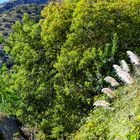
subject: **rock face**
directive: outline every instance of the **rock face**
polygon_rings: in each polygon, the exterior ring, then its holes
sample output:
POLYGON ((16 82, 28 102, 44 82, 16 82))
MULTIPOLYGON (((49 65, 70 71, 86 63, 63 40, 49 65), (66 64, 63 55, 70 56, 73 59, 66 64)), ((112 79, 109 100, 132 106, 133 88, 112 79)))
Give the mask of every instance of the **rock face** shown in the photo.
POLYGON ((10 118, 5 116, 1 114, 0 117, 0 135, 1 135, 0 139, 4 138, 2 139, 6 140, 4 139, 8 140, 12 140, 14 133, 16 133, 18 130, 16 123, 10 118))
POLYGON ((19 5, 25 4, 29 4, 33 3, 38 4, 46 4, 48 0, 12 0, 8 2, 3 3, 5 4, 0 4, 0 13, 4 13, 3 12, 11 9, 19 5))
POLYGON ((29 140, 28 136, 26 136, 26 135, 21 128, 22 126, 22 125, 16 117, 8 117, 4 115, 1 113, 0 116, 0 140, 13 140, 13 137, 15 133, 19 133, 22 139, 27 140, 29 140))

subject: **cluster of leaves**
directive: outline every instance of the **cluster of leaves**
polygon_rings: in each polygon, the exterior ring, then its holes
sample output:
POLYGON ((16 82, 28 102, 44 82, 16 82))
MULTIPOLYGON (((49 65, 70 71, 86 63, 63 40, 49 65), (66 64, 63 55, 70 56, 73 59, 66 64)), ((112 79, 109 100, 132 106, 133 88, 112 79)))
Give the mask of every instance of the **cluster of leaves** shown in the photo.
POLYGON ((55 2, 49 4, 42 12, 43 19, 39 23, 35 23, 32 19, 31 21, 26 13, 24 16, 22 22, 17 21, 13 28, 13 34, 12 32, 6 44, 5 49, 14 65, 9 70, 4 72, 5 76, 2 81, 7 84, 8 88, 20 98, 21 104, 15 103, 12 111, 18 115, 25 123, 41 130, 39 136, 41 132, 45 134, 46 139, 64 138, 79 128, 79 123, 84 116, 85 118, 93 107, 94 96, 100 94, 100 88, 104 85, 103 78, 107 75, 112 74, 110 70, 111 70, 112 63, 116 63, 117 57, 121 58, 124 54, 124 51, 128 49, 135 49, 137 52, 140 51, 137 46, 140 45, 139 39, 140 31, 138 30, 140 26, 139 8, 140 4, 137 0, 129 1, 126 0, 122 1, 120 0, 108 2, 104 0, 98 2, 89 0, 81 0, 77 2, 63 2, 59 3, 55 2))

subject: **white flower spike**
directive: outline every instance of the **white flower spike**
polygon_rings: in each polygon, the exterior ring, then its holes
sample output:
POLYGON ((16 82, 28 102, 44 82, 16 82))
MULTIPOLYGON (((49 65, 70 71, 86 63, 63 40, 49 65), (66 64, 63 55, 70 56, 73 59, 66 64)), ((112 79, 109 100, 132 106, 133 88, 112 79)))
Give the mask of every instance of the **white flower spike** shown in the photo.
POLYGON ((133 84, 134 82, 133 78, 131 77, 129 73, 125 72, 121 67, 117 65, 113 65, 114 69, 115 69, 117 74, 120 78, 120 79, 126 83, 127 84, 133 84))
POLYGON ((128 66, 128 65, 125 60, 121 60, 120 62, 122 69, 128 73, 130 72, 130 70, 128 66))
POLYGON ((108 88, 104 88, 100 91, 106 94, 110 99, 111 97, 111 99, 116 97, 112 90, 108 88))
POLYGON ((110 76, 107 76, 104 80, 109 83, 110 83, 112 87, 118 86, 119 84, 115 79, 110 76))
POLYGON ((132 63, 137 66, 138 65, 140 65, 140 61, 136 55, 137 54, 135 54, 131 51, 127 51, 127 53, 132 63))
POLYGON ((99 106, 106 107, 110 106, 110 103, 107 102, 103 100, 97 100, 94 104, 95 106, 99 106))

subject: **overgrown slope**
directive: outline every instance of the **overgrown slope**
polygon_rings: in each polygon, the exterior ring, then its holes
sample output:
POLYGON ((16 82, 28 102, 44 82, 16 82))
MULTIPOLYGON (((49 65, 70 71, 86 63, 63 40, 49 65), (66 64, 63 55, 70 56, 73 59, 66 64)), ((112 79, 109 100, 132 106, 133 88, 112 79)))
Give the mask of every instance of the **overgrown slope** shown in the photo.
POLYGON ((114 110, 105 110, 104 108, 100 107, 95 109, 90 115, 91 116, 86 119, 88 119, 86 123, 78 130, 75 136, 76 140, 102 140, 110 140, 117 139, 122 140, 126 139, 131 140, 139 140, 140 138, 140 87, 140 83, 138 80, 136 84, 131 87, 128 87, 122 88, 116 91, 116 94, 118 94, 118 96, 111 106, 114 110))
POLYGON ((100 95, 99 100, 101 104, 94 108, 94 109, 91 113, 88 118, 85 119, 85 123, 75 134, 74 139, 77 140, 117 140, 126 140, 124 139, 131 140, 139 140, 140 138, 140 76, 139 78, 140 74, 139 68, 135 67, 136 68, 134 76, 134 80, 133 84, 128 85, 124 85, 124 86, 119 88, 113 92, 108 92, 108 95, 110 94, 110 95, 114 94, 115 99, 109 99, 109 97, 112 98, 111 96, 100 95), (103 100, 109 101, 111 104, 108 108, 107 104, 108 102, 105 104, 103 100))
MULTIPOLYGON (((96 97, 101 95, 101 88, 107 85, 103 79, 108 75, 112 76, 114 73, 111 69, 113 64, 118 62, 118 58, 122 59, 126 58, 125 50, 133 50, 139 54, 140 50, 139 48, 140 44, 139 35, 140 37, 140 18, 139 14, 140 10, 140 2, 137 0, 108 0, 95 1, 87 0, 79 0, 77 3, 70 1, 59 3, 49 3, 42 12, 42 19, 37 23, 32 20, 26 13, 21 22, 17 22, 13 27, 13 31, 5 44, 5 51, 10 56, 10 60, 13 65, 6 68, 5 64, 2 65, 1 72, 1 105, 4 109, 5 112, 15 114, 28 126, 34 129, 35 135, 38 135, 38 140, 44 137, 44 139, 53 140, 61 138, 66 139, 80 127, 80 122, 89 115, 89 111, 94 110, 93 104, 96 97)), ((103 138, 108 136, 109 127, 106 122, 110 119, 113 111, 117 113, 115 109, 109 110, 103 110, 101 109, 93 111, 95 124, 99 123, 98 127, 91 127, 92 130, 98 130, 91 133, 87 131, 86 135, 90 134, 93 139, 92 135, 97 133, 97 140, 99 137, 103 138)), ((111 100, 115 107, 118 99, 123 97, 119 96, 115 101, 111 100)), ((81 135, 84 140, 90 136, 83 136, 80 130, 78 137, 81 135)), ((109 101, 109 99, 105 96, 101 96, 109 101)), ((119 112, 119 107, 116 107, 119 112)))

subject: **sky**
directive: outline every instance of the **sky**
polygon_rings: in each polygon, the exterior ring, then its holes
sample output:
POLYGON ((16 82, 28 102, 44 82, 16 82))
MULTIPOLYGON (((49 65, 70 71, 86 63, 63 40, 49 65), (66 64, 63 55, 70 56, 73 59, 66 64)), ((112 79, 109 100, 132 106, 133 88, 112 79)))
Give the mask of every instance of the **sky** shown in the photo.
POLYGON ((9 0, 0 0, 0 3, 7 2, 9 0))

